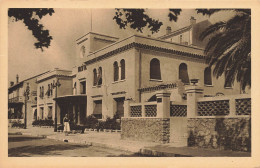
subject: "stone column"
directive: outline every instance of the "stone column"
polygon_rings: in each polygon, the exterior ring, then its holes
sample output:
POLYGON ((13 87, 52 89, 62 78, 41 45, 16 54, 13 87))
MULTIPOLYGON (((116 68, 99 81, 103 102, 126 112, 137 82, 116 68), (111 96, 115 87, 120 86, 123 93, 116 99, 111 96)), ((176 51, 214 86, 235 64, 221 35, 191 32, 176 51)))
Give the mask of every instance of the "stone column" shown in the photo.
POLYGON ((230 98, 229 103, 230 111, 229 116, 234 117, 236 116, 236 108, 235 101, 235 97, 231 97, 233 98, 230 98))
POLYGON ((197 116, 197 99, 203 97, 203 91, 202 87, 193 85, 194 86, 187 86, 185 89, 185 90, 187 94, 187 117, 190 118, 195 118, 193 117, 197 116))
POLYGON ((156 92, 157 102, 157 117, 160 118, 169 118, 170 116, 170 97, 171 93, 165 90, 161 90, 161 91, 156 92))

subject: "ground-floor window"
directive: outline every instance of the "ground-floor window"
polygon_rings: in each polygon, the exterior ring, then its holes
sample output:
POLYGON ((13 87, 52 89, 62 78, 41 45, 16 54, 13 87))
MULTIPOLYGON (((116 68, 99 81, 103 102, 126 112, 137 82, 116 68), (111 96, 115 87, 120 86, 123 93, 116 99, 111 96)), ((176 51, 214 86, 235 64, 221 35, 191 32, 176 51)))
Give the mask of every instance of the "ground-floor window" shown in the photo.
POLYGON ((98 119, 102 119, 102 100, 96 100, 98 101, 94 101, 94 106, 93 115, 98 119))
POLYGON ((44 119, 44 108, 42 107, 40 107, 40 118, 43 119, 44 119))
POLYGON ((117 104, 116 106, 117 110, 116 108, 116 114, 118 118, 124 117, 124 102, 125 98, 123 97, 119 98, 115 98, 116 104, 117 104))
POLYGON ((48 119, 52 119, 52 108, 53 110, 52 106, 49 106, 48 109, 48 117, 47 115, 48 119))

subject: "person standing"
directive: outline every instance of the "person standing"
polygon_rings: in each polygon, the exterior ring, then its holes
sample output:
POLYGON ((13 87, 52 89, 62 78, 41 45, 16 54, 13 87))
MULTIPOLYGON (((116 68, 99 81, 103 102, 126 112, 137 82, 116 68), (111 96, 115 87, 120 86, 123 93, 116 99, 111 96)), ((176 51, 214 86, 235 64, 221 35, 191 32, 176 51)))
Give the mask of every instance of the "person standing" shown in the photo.
POLYGON ((68 134, 69 131, 70 133, 70 128, 68 115, 66 114, 64 118, 63 117, 64 129, 65 136, 69 135, 68 134))

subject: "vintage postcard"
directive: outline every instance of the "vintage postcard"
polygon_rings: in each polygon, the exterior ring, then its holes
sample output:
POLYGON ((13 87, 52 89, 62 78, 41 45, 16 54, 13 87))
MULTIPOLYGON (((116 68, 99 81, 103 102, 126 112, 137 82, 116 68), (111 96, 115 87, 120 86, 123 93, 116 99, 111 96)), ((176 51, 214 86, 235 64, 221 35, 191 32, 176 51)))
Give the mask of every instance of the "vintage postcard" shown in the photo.
POLYGON ((81 1, 48 1, 1 1, 1 87, 1 104, 2 108, 1 131, 5 135, 1 139, 1 167, 80 167, 133 167, 259 167, 259 144, 258 103, 259 89, 255 86, 258 81, 258 65, 259 9, 259 1, 223 1, 219 2, 185 1, 181 3, 176 1, 81 1))

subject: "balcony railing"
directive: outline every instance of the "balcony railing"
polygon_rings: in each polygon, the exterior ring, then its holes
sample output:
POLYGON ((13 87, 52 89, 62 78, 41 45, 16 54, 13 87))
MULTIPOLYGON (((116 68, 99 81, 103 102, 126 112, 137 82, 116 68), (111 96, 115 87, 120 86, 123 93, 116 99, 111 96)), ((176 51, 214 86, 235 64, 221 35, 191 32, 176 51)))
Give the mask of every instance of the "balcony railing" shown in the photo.
POLYGON ((9 98, 8 102, 11 103, 25 102, 24 101, 24 97, 22 96, 16 96, 18 97, 10 98, 9 98))

